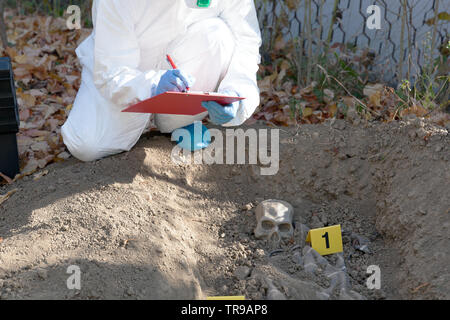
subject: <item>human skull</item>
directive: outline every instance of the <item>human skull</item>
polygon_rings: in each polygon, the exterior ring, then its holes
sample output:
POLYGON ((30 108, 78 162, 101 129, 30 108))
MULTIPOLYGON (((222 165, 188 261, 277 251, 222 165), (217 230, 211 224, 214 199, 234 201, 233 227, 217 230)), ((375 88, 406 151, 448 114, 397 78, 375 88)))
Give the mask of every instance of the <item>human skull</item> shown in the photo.
POLYGON ((257 226, 254 231, 255 235, 257 239, 264 239, 278 242, 282 239, 290 239, 293 237, 294 231, 292 223, 294 210, 290 204, 284 201, 276 200, 267 200, 262 202, 257 206, 256 211, 257 226))

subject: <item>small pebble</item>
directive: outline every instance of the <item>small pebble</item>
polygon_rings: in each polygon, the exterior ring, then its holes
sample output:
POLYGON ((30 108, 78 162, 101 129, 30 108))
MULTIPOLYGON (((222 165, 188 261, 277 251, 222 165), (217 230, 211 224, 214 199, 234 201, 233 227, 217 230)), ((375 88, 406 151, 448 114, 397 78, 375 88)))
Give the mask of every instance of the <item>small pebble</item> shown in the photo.
POLYGON ((37 272, 38 277, 42 280, 46 280, 48 278, 48 274, 47 270, 43 269, 38 269, 37 272))
POLYGON ((245 266, 238 266, 234 272, 234 275, 237 279, 242 280, 244 280, 249 277, 251 273, 251 269, 249 267, 245 266))

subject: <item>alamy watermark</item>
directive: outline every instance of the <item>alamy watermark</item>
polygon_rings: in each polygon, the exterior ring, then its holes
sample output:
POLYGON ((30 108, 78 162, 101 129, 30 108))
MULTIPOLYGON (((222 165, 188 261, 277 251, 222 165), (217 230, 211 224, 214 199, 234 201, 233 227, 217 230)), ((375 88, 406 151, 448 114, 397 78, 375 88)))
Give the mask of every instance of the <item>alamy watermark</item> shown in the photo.
MULTIPOLYGON (((70 5, 65 12, 70 15, 66 21, 67 28, 70 30, 77 30, 81 29, 81 8, 77 5, 70 5)), ((366 25, 368 29, 372 30, 376 29, 377 30, 381 30, 381 8, 377 5, 372 5, 367 8, 367 14, 369 15, 366 21, 366 25)))
POLYGON ((72 5, 67 8, 66 12, 69 16, 70 15, 66 21, 66 25, 69 30, 74 30, 74 29, 78 30, 81 29, 81 10, 79 6, 75 5, 72 5))
MULTIPOLYGON (((222 131, 217 129, 209 129, 209 133, 211 137, 211 144, 206 148, 202 150, 198 150, 193 153, 189 150, 183 149, 178 145, 173 148, 171 156, 172 161, 176 164, 203 164, 210 165, 214 164, 239 165, 260 165, 260 174, 265 176, 276 175, 279 170, 279 129, 256 129, 250 128, 245 131, 242 129, 225 129, 225 139, 222 131), (270 145, 269 142, 269 132, 270 134, 270 145)), ((178 129, 173 135, 172 140, 179 141, 181 137, 185 141, 191 141, 191 133, 185 129, 178 129)), ((194 122, 194 136, 206 139, 204 135, 202 136, 202 122, 194 122)))
POLYGON ((80 267, 75 265, 72 265, 67 268, 67 274, 70 274, 69 278, 68 278, 66 283, 69 290, 81 290, 81 271, 80 267))
POLYGON ((367 14, 371 15, 367 18, 366 24, 367 28, 371 30, 375 29, 380 31, 381 27, 381 8, 376 5, 372 5, 367 8, 367 14))
POLYGON ((379 266, 375 265, 370 265, 367 269, 366 273, 371 275, 370 276, 366 281, 366 285, 368 289, 372 290, 376 289, 377 290, 381 289, 381 270, 379 266))

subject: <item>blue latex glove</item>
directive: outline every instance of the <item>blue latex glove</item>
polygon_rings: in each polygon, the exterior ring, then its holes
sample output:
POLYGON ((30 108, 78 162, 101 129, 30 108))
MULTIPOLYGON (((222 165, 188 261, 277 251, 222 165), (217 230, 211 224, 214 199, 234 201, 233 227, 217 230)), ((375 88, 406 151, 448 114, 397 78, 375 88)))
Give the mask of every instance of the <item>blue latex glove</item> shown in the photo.
POLYGON ((195 123, 185 127, 175 130, 172 134, 172 141, 176 141, 179 146, 183 149, 194 151, 206 148, 211 142, 211 137, 210 133, 206 127, 200 122, 195 122, 195 123))
POLYGON ((191 76, 178 69, 169 70, 161 77, 160 81, 156 90, 156 94, 158 95, 169 91, 174 92, 184 92, 188 88, 192 87, 195 83, 195 79, 191 76))
MULTIPOLYGON (((221 125, 225 124, 229 122, 235 118, 240 105, 240 101, 227 105, 223 106, 213 101, 202 102, 202 106, 208 110, 211 122, 217 125, 221 125)), ((228 92, 226 94, 233 96, 238 94, 234 93, 228 92)))

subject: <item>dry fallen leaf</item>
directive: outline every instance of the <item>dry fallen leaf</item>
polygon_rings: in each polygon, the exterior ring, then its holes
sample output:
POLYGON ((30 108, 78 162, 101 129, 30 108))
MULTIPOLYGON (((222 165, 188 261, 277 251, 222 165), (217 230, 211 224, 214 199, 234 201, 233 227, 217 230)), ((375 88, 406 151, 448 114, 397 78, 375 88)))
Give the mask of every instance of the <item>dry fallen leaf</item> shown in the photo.
POLYGON ((412 293, 416 293, 420 291, 422 289, 429 286, 431 284, 429 283, 425 283, 411 290, 412 293))
POLYGON ((10 191, 4 195, 0 195, 0 205, 4 203, 7 200, 15 193, 19 190, 18 189, 14 189, 10 191))
POLYGON ((401 115, 404 116, 413 114, 417 116, 418 117, 423 117, 430 111, 428 111, 424 108, 422 106, 416 105, 414 105, 410 107, 401 111, 401 115))
POLYGON ((14 181, 12 179, 0 172, 0 177, 4 179, 8 184, 10 184, 14 181))
POLYGON ((363 92, 366 97, 369 97, 378 93, 384 92, 383 91, 385 86, 382 84, 374 84, 372 85, 368 85, 364 88, 363 92))
POLYGON ((36 181, 38 180, 49 173, 49 171, 48 170, 44 170, 40 172, 39 172, 35 174, 34 173, 33 180, 36 181))
POLYGON ((311 116, 313 114, 313 110, 310 108, 304 108, 302 113, 303 117, 306 117, 304 118, 311 116))
POLYGON ((335 117, 337 113, 338 110, 337 105, 338 104, 334 103, 328 106, 328 111, 331 118, 335 117))

